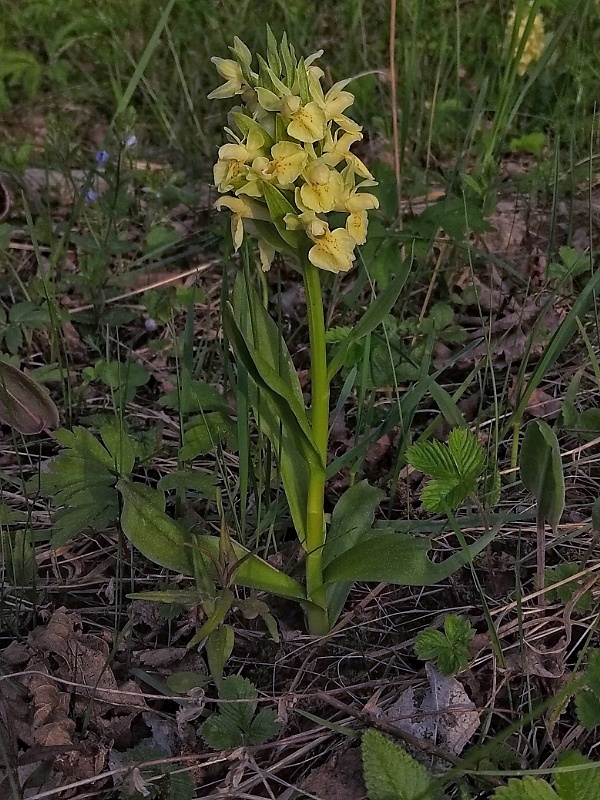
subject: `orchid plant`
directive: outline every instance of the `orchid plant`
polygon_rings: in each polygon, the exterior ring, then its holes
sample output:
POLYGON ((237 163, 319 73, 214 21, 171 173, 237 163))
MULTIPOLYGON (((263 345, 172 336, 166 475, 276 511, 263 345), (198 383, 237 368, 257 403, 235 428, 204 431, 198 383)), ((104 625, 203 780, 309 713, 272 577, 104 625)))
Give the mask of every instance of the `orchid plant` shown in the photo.
MULTIPOLYGON (((306 555, 306 583, 295 585, 292 595, 305 605, 311 634, 325 634, 335 623, 354 580, 367 580, 422 585, 438 582, 471 559, 491 538, 489 534, 437 565, 427 558, 428 540, 373 528, 374 513, 384 494, 364 481, 351 487, 340 499, 327 525, 324 504, 328 450, 330 387, 351 344, 372 332, 392 308, 406 279, 409 265, 405 264, 328 360, 320 272, 345 273, 353 267, 357 246, 366 242, 369 210, 378 209, 378 198, 367 190, 377 185, 367 167, 351 150, 362 138, 361 127, 346 114, 354 99, 343 79, 325 92, 321 83, 325 73, 315 63, 323 51, 299 59, 284 35, 279 45, 268 29, 267 59, 258 56, 258 71, 253 70, 253 54, 238 37, 231 48, 233 59, 211 59, 225 82, 208 96, 213 99, 239 98, 240 104, 229 111, 230 126, 225 129, 229 142, 220 147, 213 176, 221 196, 214 205, 231 213, 231 231, 235 250, 240 249, 245 233, 257 240, 262 270, 269 271, 276 254, 292 259, 301 274, 305 288, 311 364, 311 404, 307 408, 288 349, 248 277, 240 272, 223 315, 224 327, 240 367, 250 379, 249 400, 261 431, 271 440, 279 462, 279 470, 295 530, 306 555), (344 227, 333 227, 331 215, 336 211, 346 215, 344 227)), ((280 572, 278 578, 270 573, 268 582, 258 587, 289 596, 291 578, 280 572)), ((257 557, 238 551, 242 561, 235 578, 240 583, 257 557)))

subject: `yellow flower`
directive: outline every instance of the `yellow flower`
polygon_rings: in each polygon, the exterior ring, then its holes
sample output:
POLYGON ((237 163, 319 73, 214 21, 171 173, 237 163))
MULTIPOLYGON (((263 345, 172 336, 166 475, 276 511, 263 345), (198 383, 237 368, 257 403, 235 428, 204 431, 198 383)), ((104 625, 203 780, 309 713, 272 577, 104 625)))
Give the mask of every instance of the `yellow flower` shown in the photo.
POLYGON ((303 211, 312 211, 316 213, 329 213, 339 203, 343 193, 343 181, 340 173, 321 162, 313 162, 303 173, 306 182, 300 187, 296 189, 295 195, 296 205, 303 211))
POLYGON ((263 239, 259 238, 258 241, 259 255, 261 263, 261 268, 265 273, 269 270, 276 253, 275 248, 263 239))
POLYGON ((214 207, 219 211, 224 207, 229 208, 233 213, 231 221, 231 229, 235 250, 237 251, 242 244, 244 231, 243 224, 243 219, 247 219, 270 220, 270 216, 266 208, 259 203, 238 197, 225 196, 220 198, 215 202, 214 207))
POLYGON ((225 83, 208 94, 207 99, 225 99, 242 93, 245 87, 245 83, 241 68, 235 60, 212 57, 211 60, 220 75, 225 79, 225 83))
MULTIPOLYGON (((524 75, 531 64, 539 60, 545 47, 544 36, 544 24, 542 14, 538 13, 533 20, 517 66, 517 72, 520 76, 524 75)), ((529 11, 525 10, 520 19, 518 32, 514 46, 513 59, 518 55, 531 13, 531 4, 529 4, 529 11)), ((516 20, 516 10, 511 10, 507 22, 506 39, 508 47, 514 39, 514 31, 516 20)))
POLYGON ((348 211, 349 215, 346 221, 346 229, 349 234, 357 245, 361 245, 365 243, 367 237, 368 219, 367 211, 379 208, 379 202, 377 197, 369 193, 361 193, 355 192, 339 207, 335 210, 348 211))
POLYGON ((323 162, 332 166, 336 166, 341 160, 345 160, 352 168, 357 175, 368 180, 373 180, 373 177, 363 162, 354 154, 349 151, 352 145, 363 138, 361 132, 344 132, 340 137, 337 131, 335 137, 328 133, 326 139, 323 149, 323 162))
POLYGON ((293 189, 296 180, 302 172, 308 159, 308 155, 300 145, 290 142, 278 142, 271 149, 272 160, 265 156, 259 156, 254 159, 250 168, 246 173, 247 182, 237 189, 237 194, 243 194, 255 197, 263 197, 262 181, 275 182, 285 189, 293 189))
POLYGON ((348 271, 353 266, 355 242, 351 235, 342 227, 331 231, 326 223, 318 220, 321 224, 318 231, 313 227, 312 231, 307 228, 307 233, 314 243, 308 254, 309 261, 318 268, 335 273, 348 271))
POLYGON ((312 143, 324 139, 326 127, 326 120, 324 112, 316 102, 310 102, 303 106, 299 97, 291 95, 283 98, 281 102, 281 113, 292 121, 287 125, 287 133, 291 137, 305 143, 312 143))
POLYGON ((228 143, 219 148, 217 161, 213 169, 214 181, 217 188, 220 192, 227 192, 239 187, 240 181, 245 175, 245 165, 253 160, 262 152, 261 148, 264 144, 264 138, 259 132, 254 130, 249 133, 246 143, 228 143))
POLYGON ((276 143, 271 150, 271 155, 272 159, 269 166, 270 174, 275 178, 279 185, 285 187, 294 183, 303 171, 308 160, 308 155, 301 145, 286 141, 276 143))

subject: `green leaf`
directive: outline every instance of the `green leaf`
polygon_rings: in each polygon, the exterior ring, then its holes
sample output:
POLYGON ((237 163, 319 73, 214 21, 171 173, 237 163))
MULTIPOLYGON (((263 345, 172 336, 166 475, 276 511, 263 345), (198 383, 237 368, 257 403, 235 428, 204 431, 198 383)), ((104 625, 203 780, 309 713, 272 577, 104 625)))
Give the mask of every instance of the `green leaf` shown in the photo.
POLYGON ((115 471, 122 477, 126 477, 130 475, 133 469, 135 462, 135 449, 134 442, 127 432, 127 428, 124 422, 117 421, 103 426, 100 430, 100 434, 106 447, 113 459, 115 471))
POLYGON ((528 425, 522 445, 520 464, 520 472, 523 483, 535 498, 538 504, 537 513, 539 519, 546 521, 555 530, 563 513, 565 498, 564 477, 559 444, 555 433, 545 421, 535 420, 528 425))
POLYGON ((449 434, 447 446, 436 441, 417 443, 406 450, 406 459, 413 467, 434 478, 426 486, 422 494, 422 501, 425 508, 433 512, 442 512, 449 508, 454 509, 463 502, 467 496, 476 490, 477 480, 485 468, 485 453, 474 434, 463 428, 456 428, 449 434))
POLYGON ((157 488, 162 491, 188 489, 198 492, 211 499, 215 497, 218 480, 217 476, 202 474, 196 471, 178 470, 164 476, 158 481, 157 488))
POLYGON ((448 676, 455 674, 468 665, 470 655, 468 646, 472 640, 475 632, 471 625, 465 618, 455 614, 448 614, 444 621, 444 633, 432 628, 428 628, 418 633, 416 638, 414 647, 417 657, 423 660, 435 660, 440 674, 448 676))
POLYGON ((297 253, 302 237, 299 231, 288 230, 285 225, 284 218, 287 214, 297 215, 297 210, 287 199, 281 191, 272 184, 262 180, 261 185, 263 190, 263 194, 267 204, 271 218, 281 238, 297 253))
MULTIPOLYGON (((259 384, 251 380, 248 389, 248 398, 261 431, 269 438, 279 462, 280 473, 295 529, 301 543, 306 540, 306 516, 309 476, 305 456, 296 435, 282 425, 278 405, 268 391, 263 391, 259 384)), ((304 402, 301 388, 294 364, 277 326, 265 309, 254 287, 248 283, 242 274, 236 278, 233 294, 233 304, 236 320, 245 340, 257 343, 262 355, 290 389, 299 404, 303 406, 304 402)))
MULTIPOLYGON (((250 588, 254 588, 280 596, 298 600, 305 600, 305 591, 301 584, 293 578, 278 570, 270 564, 252 553, 240 544, 234 540, 230 540, 235 557, 240 561, 235 572, 234 583, 250 588)), ((200 535, 194 538, 194 546, 214 561, 219 558, 219 536, 200 535)))
POLYGON ((116 485, 123 498, 123 507, 121 515, 121 525, 124 533, 134 546, 146 557, 154 563, 182 574, 193 576, 193 565, 190 535, 173 520, 166 515, 161 507, 162 493, 156 491, 153 499, 147 488, 122 478, 116 485))
POLYGON ((215 387, 200 381, 187 379, 182 381, 182 386, 171 391, 161 397, 158 404, 162 407, 170 408, 185 413, 192 413, 212 411, 229 412, 227 404, 222 396, 215 387))
MULTIPOLYGON (((381 490, 371 486, 364 480, 349 488, 338 501, 334 509, 323 552, 323 565, 326 566, 347 550, 359 542, 361 537, 371 528, 377 507, 385 495, 381 490)), ((353 586, 352 582, 340 582, 329 586, 327 592, 327 604, 330 626, 334 624, 340 614, 349 592, 353 586)))
MULTIPOLYGON (((580 571, 579 564, 565 562, 553 568, 549 568, 545 570, 545 585, 547 588, 547 597, 551 602, 558 600, 566 605, 572 600, 575 594, 580 592, 580 591, 588 578, 580 578, 553 589, 553 584, 555 584, 572 577, 580 571)), ((592 592, 588 589, 580 595, 572 610, 578 613, 587 613, 592 607, 594 603, 594 598, 592 592)))
POLYGON ((220 750, 243 746, 249 746, 264 743, 276 735, 280 727, 272 710, 264 709, 255 717, 258 704, 256 699, 258 695, 256 688, 246 679, 234 674, 222 681, 219 688, 219 698, 226 702, 220 703, 218 713, 212 715, 199 729, 199 733, 207 745, 216 750, 220 750))
POLYGON ((560 800, 559 796, 545 780, 527 776, 522 779, 511 779, 506 787, 497 788, 492 796, 492 800, 560 800))
POLYGON ((170 691, 175 693, 184 695, 194 689, 205 687, 211 680, 207 674, 193 671, 179 671, 168 676, 166 683, 170 691))
POLYGON ((209 412, 193 419, 186 425, 183 435, 183 442, 179 454, 182 460, 189 460, 213 450, 221 440, 234 432, 235 427, 232 421, 220 412, 209 412))
POLYGON ((554 786, 562 800, 600 800, 600 793, 599 772, 600 764, 576 752, 569 752, 560 756, 556 765, 558 769, 554 774, 554 786), (581 770, 558 771, 563 767, 575 767, 582 766, 581 770))
POLYGON ((400 746, 373 729, 369 729, 363 734, 361 747, 363 764, 363 772, 369 800, 433 800, 440 797, 440 790, 427 770, 400 746))
POLYGON ((256 716, 250 725, 246 739, 248 745, 251 746, 263 744, 275 738, 279 731, 281 726, 277 719, 277 713, 271 709, 262 709, 256 716))
POLYGON ((346 355, 352 344, 365 337, 379 326, 390 312, 397 300, 406 282, 412 265, 408 258, 401 264, 399 272, 396 276, 377 297, 350 332, 340 343, 330 362, 328 369, 328 377, 330 381, 344 365, 346 355))
POLYGON ((585 686, 588 687, 577 695, 576 702, 577 714, 582 725, 589 729, 600 726, 600 650, 593 650, 590 655, 588 665, 584 675, 585 686))
POLYGON ((325 545, 323 551, 323 564, 326 566, 348 549, 357 544, 364 533, 372 528, 375 511, 386 494, 383 491, 370 485, 364 480, 346 490, 337 503, 333 511, 325 545))
POLYGON ((246 340, 236 322, 231 304, 226 304, 223 313, 224 327, 238 357, 263 393, 268 394, 279 414, 281 421, 295 441, 296 445, 306 457, 319 464, 321 459, 314 443, 306 415, 303 402, 299 402, 293 391, 266 359, 261 355, 254 345, 250 345, 246 340))
POLYGON ((348 581, 388 582, 401 585, 426 586, 433 585, 446 578, 461 567, 468 563, 492 541, 497 531, 492 529, 467 548, 440 562, 434 564, 426 557, 430 546, 429 540, 405 534, 370 532, 363 541, 341 555, 324 569, 324 584, 348 581))
POLYGON ((0 360, 0 420, 23 434, 30 435, 37 434, 44 430, 57 428, 59 424, 59 413, 56 406, 45 389, 19 370, 7 362, 0 360))
POLYGON ((214 630, 208 637, 205 644, 210 673, 217 686, 221 685, 224 668, 233 650, 235 636, 232 626, 223 624, 214 630))

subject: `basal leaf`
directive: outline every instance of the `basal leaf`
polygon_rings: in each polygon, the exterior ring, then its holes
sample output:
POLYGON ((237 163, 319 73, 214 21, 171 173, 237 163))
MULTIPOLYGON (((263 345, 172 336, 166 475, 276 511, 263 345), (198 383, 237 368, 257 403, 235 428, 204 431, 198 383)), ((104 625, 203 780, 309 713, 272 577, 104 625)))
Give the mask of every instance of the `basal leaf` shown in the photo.
POLYGON ((429 540, 405 534, 381 533, 374 531, 358 544, 335 559, 324 571, 324 582, 328 584, 340 581, 359 581, 378 582, 385 581, 393 584, 423 586, 433 585, 446 578, 458 569, 468 563, 491 542, 496 534, 496 530, 491 530, 468 547, 466 551, 462 550, 438 563, 431 562, 427 556, 430 545, 429 540))
MULTIPOLYGON (((323 552, 324 567, 346 550, 357 544, 360 539, 372 526, 375 511, 384 496, 382 491, 369 485, 367 481, 361 481, 348 489, 338 501, 334 509, 323 552)), ((327 605, 330 626, 334 624, 341 612, 349 592, 353 586, 352 582, 339 582, 329 586, 327 590, 327 605)))
POLYGON ((0 360, 0 420, 9 425, 22 434, 30 435, 37 434, 46 429, 51 430, 59 426, 59 413, 56 406, 45 389, 40 386, 31 378, 7 362, 0 360))
POLYGON ((362 535, 372 527, 375 511, 385 495, 384 491, 369 485, 368 481, 364 480, 346 490, 337 503, 333 511, 325 545, 323 551, 323 559, 324 567, 359 541, 362 535))
POLYGON ((523 483, 535 498, 538 505, 538 517, 547 522, 554 530, 558 524, 564 508, 565 496, 564 477, 559 444, 555 433, 549 425, 541 420, 533 420, 527 427, 521 450, 520 471, 523 483))
POLYGON ((193 565, 190 535, 165 513, 160 506, 160 500, 151 501, 148 492, 142 490, 147 488, 122 478, 117 485, 123 499, 123 507, 121 515, 121 525, 124 533, 131 542, 143 555, 156 564, 185 575, 193 576, 193 565))
MULTIPOLYGON (((300 583, 250 552, 235 540, 230 540, 234 553, 239 562, 235 572, 234 582, 240 585, 261 590, 280 596, 298 600, 305 600, 305 591, 300 583)), ((219 555, 219 538, 215 536, 201 535, 194 538, 194 544, 205 556, 217 559, 219 555)))

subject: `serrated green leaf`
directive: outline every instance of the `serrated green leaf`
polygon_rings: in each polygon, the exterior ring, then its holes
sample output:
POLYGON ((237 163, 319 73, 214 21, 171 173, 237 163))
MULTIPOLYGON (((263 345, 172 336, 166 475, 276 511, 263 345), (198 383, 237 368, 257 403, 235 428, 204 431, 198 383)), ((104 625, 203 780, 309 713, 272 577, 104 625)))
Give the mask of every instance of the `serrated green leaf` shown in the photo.
POLYGON ((457 614, 449 614, 445 617, 444 624, 444 632, 451 644, 456 645, 461 645, 466 646, 470 644, 475 634, 475 630, 467 619, 457 614))
POLYGON ((233 719, 226 717, 221 714, 213 714, 199 727, 198 731, 205 744, 211 748, 218 751, 244 746, 244 738, 243 733, 239 728, 233 719))
POLYGON ((426 475, 438 479, 449 479, 458 477, 456 466, 448 447, 437 441, 417 443, 409 447, 406 452, 406 458, 409 464, 414 468, 422 472, 426 475))
POLYGON ((107 449, 113 460, 113 467, 119 476, 126 477, 130 475, 133 469, 135 462, 135 448, 133 440, 127 431, 126 425, 122 422, 116 421, 116 422, 105 425, 100 429, 100 435, 107 449))
POLYGON ((522 779, 511 779, 506 787, 501 787, 495 790, 491 800, 560 800, 559 796, 545 780, 527 776, 522 779))
POLYGON ((474 481, 469 482, 463 481, 458 477, 452 478, 439 478, 430 480, 423 489, 421 496, 421 500, 424 508, 433 513, 439 513, 444 512, 447 508, 454 509, 464 500, 466 496, 477 487, 474 481))
POLYGON ((154 563, 185 575, 193 576, 193 565, 190 535, 172 519, 167 516, 161 508, 159 497, 153 500, 147 488, 122 478, 116 485, 123 498, 123 508, 121 514, 121 525, 124 533, 134 546, 146 557, 154 563))
POLYGON ((554 530, 558 524, 564 508, 565 497, 564 476, 558 440, 555 433, 549 425, 541 420, 534 420, 528 425, 522 445, 520 464, 520 472, 523 483, 535 498, 538 505, 538 517, 547 522, 554 530))
POLYGON ((247 745, 251 746, 263 744, 273 739, 279 731, 281 726, 277 719, 277 713, 271 709, 261 709, 252 722, 248 731, 246 738, 247 745))
POLYGON ((418 658, 425 661, 436 659, 441 652, 448 647, 448 643, 447 639, 441 631, 432 628, 428 628, 419 632, 415 640, 414 647, 415 653, 418 658))
POLYGON ((588 729, 592 729, 600 725, 600 697, 592 692, 585 690, 576 695, 576 707, 578 719, 583 726, 588 729))
POLYGON ((157 488, 162 491, 166 491, 176 489, 190 489, 201 493, 209 498, 214 498, 218 481, 217 477, 213 475, 207 475, 194 471, 180 470, 168 474, 162 477, 157 484, 157 488))
POLYGON ((456 464, 458 472, 464 480, 474 480, 479 477, 485 466, 486 459, 485 452, 475 436, 470 430, 463 428, 455 428, 450 433, 448 439, 448 446, 451 454, 456 464))
POLYGON ((257 698, 258 694, 255 686, 248 680, 238 675, 233 675, 223 680, 219 692, 220 700, 231 702, 222 702, 219 707, 219 714, 232 720, 242 732, 247 733, 258 706, 257 698))
POLYGON ((562 800, 600 800, 600 793, 599 772, 600 764, 576 752, 571 752, 560 755, 556 765, 558 769, 554 774, 554 786, 562 800), (580 770, 559 771, 563 767, 575 767, 582 766, 580 770))
POLYGON ((433 800, 440 797, 440 792, 432 777, 422 765, 413 758, 400 746, 372 728, 363 734, 361 748, 362 752, 363 772, 369 800, 433 800))

